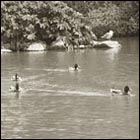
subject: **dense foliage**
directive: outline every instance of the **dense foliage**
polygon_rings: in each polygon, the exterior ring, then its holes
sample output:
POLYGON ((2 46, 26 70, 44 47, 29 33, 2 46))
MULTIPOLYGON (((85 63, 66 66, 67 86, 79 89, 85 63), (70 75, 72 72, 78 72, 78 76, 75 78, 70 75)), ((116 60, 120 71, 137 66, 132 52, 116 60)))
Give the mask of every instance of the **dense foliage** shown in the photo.
POLYGON ((58 1, 1 1, 1 35, 2 43, 10 43, 11 49, 16 50, 22 50, 27 47, 27 43, 38 41, 44 41, 49 47, 53 42, 59 38, 63 39, 67 47, 72 47, 75 45, 78 47, 81 43, 86 45, 90 44, 93 39, 95 39, 94 34, 101 35, 110 29, 114 30, 116 35, 135 35, 139 33, 139 2, 135 1, 118 2, 104 1, 100 2, 96 1, 64 1, 66 2, 58 1))
POLYGON ((84 2, 76 1, 67 1, 66 3, 71 7, 77 11, 78 11, 83 14, 86 18, 86 19, 90 21, 94 32, 99 36, 111 29, 114 31, 116 36, 127 36, 138 35, 139 33, 139 1, 82 1, 84 2))
MULTIPOLYGON (((84 43, 85 39, 87 41, 84 37, 81 31, 85 26, 81 21, 81 14, 76 12, 71 8, 68 7, 66 3, 61 2, 33 1, 34 2, 26 1, 15 1, 17 2, 11 1, 3 1, 1 7, 1 13, 2 11, 1 20, 1 33, 3 41, 3 42, 7 42, 11 43, 12 49, 17 50, 21 50, 25 47, 24 44, 26 42, 37 41, 39 40, 44 41, 49 45, 59 37, 61 36, 66 38, 65 41, 69 46, 72 45, 78 45, 79 39, 83 40, 79 40, 84 43), (12 47, 15 46, 15 48, 12 47)), ((88 32, 92 34, 93 33, 89 30, 88 32)))

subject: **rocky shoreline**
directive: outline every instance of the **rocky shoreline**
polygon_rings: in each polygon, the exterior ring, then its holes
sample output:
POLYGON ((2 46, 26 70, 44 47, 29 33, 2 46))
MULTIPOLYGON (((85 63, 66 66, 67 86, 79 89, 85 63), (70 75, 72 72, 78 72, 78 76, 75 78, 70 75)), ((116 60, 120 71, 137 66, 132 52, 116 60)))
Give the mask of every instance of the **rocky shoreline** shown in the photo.
MULTIPOLYGON (((106 40, 104 41, 94 41, 90 43, 92 44, 86 45, 71 46, 66 44, 64 43, 66 42, 59 41, 54 43, 50 46, 48 46, 44 43, 46 42, 34 42, 32 43, 27 47, 23 50, 21 51, 39 51, 54 50, 69 50, 80 49, 84 49, 91 48, 89 49, 96 48, 116 48, 121 47, 121 45, 118 41, 110 40, 106 40)), ((11 52, 13 51, 9 49, 4 49, 6 48, 4 46, 2 50, 1 48, 1 52, 11 52), (6 51, 3 51, 5 50, 6 50, 6 51), (8 51, 7 50, 10 50, 8 51)))
POLYGON ((71 2, 55 1, 47 2, 49 1, 36 1, 32 2, 28 1, 19 1, 18 3, 13 1, 2 1, 1 6, 1 43, 5 48, 14 51, 33 51, 52 50, 61 49, 66 50, 81 49, 99 47, 113 47, 119 44, 111 40, 111 42, 106 42, 113 34, 114 37, 131 36, 135 36, 139 35, 139 3, 135 1, 136 2, 119 2, 117 3, 112 1, 92 2, 84 2, 80 1, 75 3, 71 2), (105 39, 101 41, 106 41, 100 43, 100 39, 105 39), (9 47, 5 46, 9 43, 9 47), (42 44, 37 44, 43 42, 42 44))

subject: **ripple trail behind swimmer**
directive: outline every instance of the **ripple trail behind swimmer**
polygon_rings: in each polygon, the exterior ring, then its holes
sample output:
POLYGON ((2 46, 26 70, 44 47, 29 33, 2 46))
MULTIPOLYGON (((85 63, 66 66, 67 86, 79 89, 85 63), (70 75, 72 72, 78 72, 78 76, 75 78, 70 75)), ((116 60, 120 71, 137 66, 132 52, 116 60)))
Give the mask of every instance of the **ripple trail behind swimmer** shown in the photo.
POLYGON ((40 75, 30 76, 27 78, 23 78, 24 83, 26 81, 27 81, 36 79, 40 77, 43 77, 47 74, 42 74, 40 75))
POLYGON ((38 89, 30 89, 26 91, 34 91, 41 92, 42 93, 43 91, 44 95, 46 94, 47 95, 48 93, 52 93, 48 95, 57 96, 108 96, 112 95, 108 93, 92 92, 88 92, 78 91, 62 90, 52 90, 38 89))
POLYGON ((42 69, 30 68, 25 68, 25 70, 33 70, 42 71, 55 72, 67 72, 69 70, 67 69, 42 69))

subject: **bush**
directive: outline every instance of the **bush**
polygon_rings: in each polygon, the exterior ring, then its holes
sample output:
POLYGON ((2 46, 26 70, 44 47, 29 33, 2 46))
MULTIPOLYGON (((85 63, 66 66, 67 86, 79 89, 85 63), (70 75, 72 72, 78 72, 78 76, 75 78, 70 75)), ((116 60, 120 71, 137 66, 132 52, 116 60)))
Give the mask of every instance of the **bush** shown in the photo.
POLYGON ((68 1, 64 2, 60 1, 1 1, 1 33, 2 43, 10 43, 11 47, 10 48, 14 50, 24 50, 25 44, 27 43, 39 41, 44 41, 48 46, 52 44, 52 42, 56 41, 58 37, 66 37, 65 42, 68 46, 78 45, 83 44, 89 44, 94 39, 93 32, 99 37, 109 30, 113 30, 115 32, 115 36, 120 36, 135 35, 139 34, 139 1, 126 1, 121 2, 115 1, 100 1, 102 2, 95 1, 89 2, 91 1, 68 1))
POLYGON ((9 40, 12 45, 14 50, 23 50, 23 46, 19 46, 25 42, 30 42, 37 41, 39 40, 44 41, 49 45, 54 41, 56 40, 58 36, 67 36, 67 40, 71 40, 67 42, 77 42, 75 38, 73 40, 73 38, 77 32, 80 33, 80 26, 84 26, 81 22, 81 15, 80 15, 75 11, 71 8, 68 7, 65 3, 57 1, 49 2, 45 1, 33 1, 35 2, 27 1, 20 1, 16 2, 10 1, 6 2, 4 1, 3 0, 1 10, 2 8, 2 15, 1 34, 3 37, 3 41, 6 42, 9 40), (12 44, 14 41, 14 45, 12 44))

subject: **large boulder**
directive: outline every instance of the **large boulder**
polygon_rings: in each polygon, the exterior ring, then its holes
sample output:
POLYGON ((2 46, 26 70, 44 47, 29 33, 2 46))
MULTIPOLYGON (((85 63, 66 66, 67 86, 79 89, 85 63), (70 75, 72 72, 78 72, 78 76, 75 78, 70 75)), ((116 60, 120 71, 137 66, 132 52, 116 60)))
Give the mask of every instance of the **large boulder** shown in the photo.
POLYGON ((67 49, 68 47, 66 42, 66 38, 60 37, 59 37, 55 40, 57 41, 52 42, 51 47, 50 45, 49 49, 67 49))
POLYGON ((4 53, 8 53, 13 51, 9 49, 7 49, 2 46, 1 49, 1 54, 4 53))
POLYGON ((106 33, 102 36, 101 37, 101 38, 106 39, 111 39, 113 37, 114 33, 111 29, 110 31, 106 33))
POLYGON ((74 46, 73 48, 76 49, 83 49, 88 48, 84 45, 77 45, 79 46, 75 45, 74 46))
POLYGON ((114 48, 121 47, 121 43, 120 45, 118 41, 107 40, 105 41, 93 41, 93 47, 96 48, 114 48))
POLYGON ((26 51, 44 51, 46 48, 46 44, 41 42, 37 43, 36 42, 31 44, 30 44, 28 48, 27 47, 26 51))

